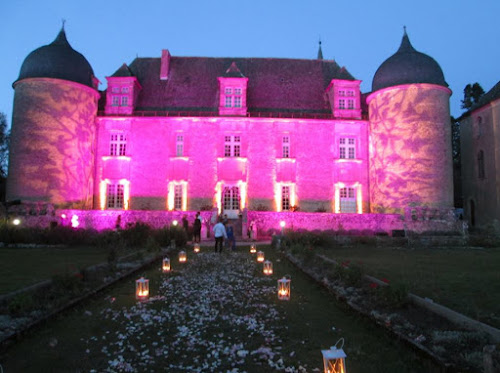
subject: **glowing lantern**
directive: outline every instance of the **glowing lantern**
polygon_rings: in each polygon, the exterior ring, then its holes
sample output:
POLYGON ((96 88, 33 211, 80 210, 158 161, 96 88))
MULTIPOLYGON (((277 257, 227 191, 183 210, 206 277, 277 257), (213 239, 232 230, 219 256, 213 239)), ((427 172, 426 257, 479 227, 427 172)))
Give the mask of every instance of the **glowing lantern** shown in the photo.
POLYGON ((290 291, 291 279, 286 277, 282 277, 284 278, 278 280, 278 299, 281 300, 289 300, 290 298, 290 291))
POLYGON ((14 220, 13 218, 12 224, 18 226, 16 225, 20 225, 21 221, 20 219, 16 218, 14 220))
POLYGON ((79 222, 79 218, 78 215, 73 215, 71 219, 71 225, 73 228, 77 228, 80 224, 79 222))
POLYGON ((199 253, 200 251, 200 246, 199 244, 195 244, 194 247, 194 251, 195 253, 199 253))
POLYGON ((257 262, 264 262, 264 252, 260 251, 258 252, 257 253, 257 262))
POLYGON ((162 263, 162 270, 164 273, 169 272, 170 272, 171 269, 170 260, 168 257, 164 257, 162 263))
POLYGON ((266 275, 272 275, 273 273, 273 266, 271 261, 267 260, 263 262, 263 273, 266 275))
POLYGON ((286 224, 285 221, 280 221, 280 227, 283 229, 284 228, 286 224))
POLYGON ((179 262, 183 263, 187 261, 187 256, 185 251, 180 251, 179 254, 179 262))
POLYGON ((175 220, 171 223, 175 226, 179 225, 178 224, 178 221, 176 220, 175 220))
POLYGON ((136 299, 139 300, 145 300, 148 298, 149 294, 149 280, 142 277, 137 280, 136 281, 136 299))
POLYGON ((344 341, 342 337, 337 343, 328 350, 322 350, 323 359, 324 367, 324 373, 346 373, 345 361, 346 355, 342 348, 338 348, 337 349, 337 345, 341 340, 343 348, 344 341))
POLYGON ((255 254, 257 252, 256 248, 256 245, 254 244, 252 244, 250 248, 250 252, 251 254, 255 254))

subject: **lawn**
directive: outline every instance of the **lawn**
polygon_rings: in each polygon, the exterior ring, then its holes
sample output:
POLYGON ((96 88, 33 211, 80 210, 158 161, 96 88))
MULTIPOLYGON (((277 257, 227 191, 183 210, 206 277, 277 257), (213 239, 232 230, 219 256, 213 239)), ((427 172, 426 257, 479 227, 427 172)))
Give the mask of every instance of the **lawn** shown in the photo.
POLYGON ((86 267, 107 261, 108 249, 93 247, 46 247, 42 248, 24 247, 13 248, 9 247, 1 247, 0 253, 0 294, 5 294, 39 282, 51 278, 55 275, 72 274, 86 267))
POLYGON ((432 364, 367 320, 356 315, 306 276, 266 247, 266 257, 274 262, 274 275, 268 278, 262 274, 262 266, 243 247, 239 253, 190 253, 187 264, 180 264, 172 257, 173 273, 165 275, 159 271, 160 263, 139 274, 151 279, 151 299, 142 303, 136 301, 134 295, 135 278, 130 278, 112 287, 98 297, 46 325, 11 348, 0 360, 5 371, 37 372, 41 371, 130 372, 154 371, 177 372, 317 372, 322 365, 321 350, 329 347, 341 338, 345 339, 344 349, 348 356, 346 361, 349 372, 395 372, 434 371, 432 364), (276 280, 287 273, 292 279, 291 301, 278 301, 276 293, 276 280))
POLYGON ((473 249, 469 248, 426 248, 418 249, 379 247, 371 247, 367 245, 359 245, 351 247, 343 246, 317 249, 316 251, 340 262, 347 262, 361 265, 366 273, 381 279, 386 279, 391 283, 402 283, 408 286, 409 291, 422 297, 428 297, 441 304, 500 329, 500 248, 473 249))

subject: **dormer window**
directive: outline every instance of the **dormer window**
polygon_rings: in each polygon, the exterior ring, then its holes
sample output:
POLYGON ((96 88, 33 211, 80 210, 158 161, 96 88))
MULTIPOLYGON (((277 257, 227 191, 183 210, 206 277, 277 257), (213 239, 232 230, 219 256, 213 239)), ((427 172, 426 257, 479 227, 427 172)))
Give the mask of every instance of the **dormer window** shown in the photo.
POLYGON ((362 81, 356 80, 351 81, 347 80, 333 79, 326 90, 330 103, 334 117, 339 118, 346 118, 361 119, 361 106, 360 83, 362 81))
POLYGON ((106 105, 105 110, 105 114, 117 114, 128 115, 132 114, 137 100, 138 94, 141 88, 141 87, 136 77, 132 75, 132 73, 125 63, 121 68, 114 73, 112 77, 107 77, 108 84, 106 105))
POLYGON ((234 61, 223 76, 218 78, 219 82, 220 95, 219 112, 220 115, 239 115, 241 116, 246 115, 247 110, 246 95, 248 80, 241 72, 236 65, 234 61))

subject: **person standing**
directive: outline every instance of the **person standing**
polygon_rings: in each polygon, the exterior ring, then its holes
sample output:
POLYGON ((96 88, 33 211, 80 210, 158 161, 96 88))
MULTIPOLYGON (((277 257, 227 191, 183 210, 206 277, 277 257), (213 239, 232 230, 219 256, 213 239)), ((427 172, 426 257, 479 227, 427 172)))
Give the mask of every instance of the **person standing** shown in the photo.
POLYGON ((223 244, 224 238, 227 238, 226 229, 221 219, 219 219, 217 224, 213 227, 213 229, 215 240, 215 244, 214 251, 217 252, 218 247, 221 254, 223 248, 223 244))
POLYGON ((187 239, 189 242, 189 223, 185 214, 182 218, 182 222, 183 228, 186 234, 187 239))
POLYGON ((233 227, 230 223, 226 226, 227 242, 227 246, 231 251, 235 251, 236 249, 236 242, 233 227))
POLYGON ((193 225, 193 241, 196 243, 200 243, 201 235, 201 223, 202 223, 201 219, 200 212, 197 212, 193 225))

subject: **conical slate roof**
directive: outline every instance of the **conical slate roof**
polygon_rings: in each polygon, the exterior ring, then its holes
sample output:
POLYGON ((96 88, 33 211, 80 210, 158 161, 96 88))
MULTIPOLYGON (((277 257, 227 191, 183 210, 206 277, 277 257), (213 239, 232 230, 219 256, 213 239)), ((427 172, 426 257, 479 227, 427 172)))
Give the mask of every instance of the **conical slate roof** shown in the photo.
POLYGON ((404 84, 423 83, 435 84, 448 87, 441 68, 437 62, 431 57, 414 49, 410 42, 407 34, 405 30, 400 47, 396 53, 383 62, 376 72, 372 82, 372 92, 385 88, 404 84))
POLYGON ((31 52, 26 58, 22 64, 18 80, 29 78, 56 78, 80 83, 93 88, 93 70, 89 63, 83 55, 73 49, 68 42, 63 27, 56 38, 51 44, 43 46, 31 52))

